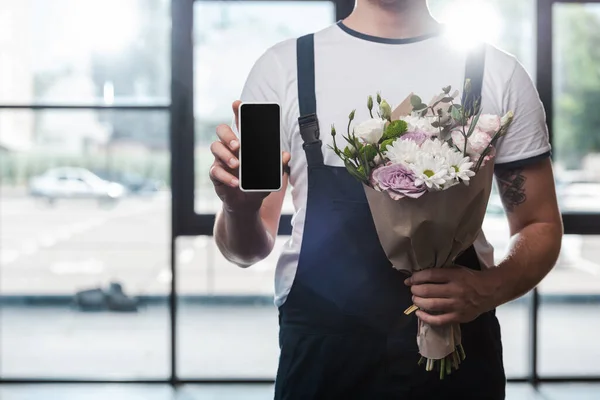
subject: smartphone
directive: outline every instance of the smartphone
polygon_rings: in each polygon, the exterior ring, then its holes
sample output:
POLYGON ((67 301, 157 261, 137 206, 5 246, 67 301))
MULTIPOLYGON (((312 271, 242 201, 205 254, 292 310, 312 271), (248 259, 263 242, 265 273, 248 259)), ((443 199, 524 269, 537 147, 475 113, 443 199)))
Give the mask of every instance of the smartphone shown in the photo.
POLYGON ((280 124, 281 116, 280 106, 276 103, 266 103, 248 102, 240 104, 239 113, 239 132, 240 140, 239 159, 240 163, 239 172, 240 187, 243 192, 275 192, 281 190, 282 184, 282 157, 280 124))

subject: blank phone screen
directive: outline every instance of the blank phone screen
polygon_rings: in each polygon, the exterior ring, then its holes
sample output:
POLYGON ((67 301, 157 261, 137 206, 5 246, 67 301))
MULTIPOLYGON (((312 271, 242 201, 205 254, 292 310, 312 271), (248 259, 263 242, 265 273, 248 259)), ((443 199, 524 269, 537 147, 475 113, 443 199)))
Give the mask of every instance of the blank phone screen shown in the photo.
POLYGON ((240 114, 240 139, 241 143, 240 152, 240 184, 243 190, 270 191, 280 190, 282 177, 281 168, 280 125, 280 108, 278 104, 242 104, 240 114))

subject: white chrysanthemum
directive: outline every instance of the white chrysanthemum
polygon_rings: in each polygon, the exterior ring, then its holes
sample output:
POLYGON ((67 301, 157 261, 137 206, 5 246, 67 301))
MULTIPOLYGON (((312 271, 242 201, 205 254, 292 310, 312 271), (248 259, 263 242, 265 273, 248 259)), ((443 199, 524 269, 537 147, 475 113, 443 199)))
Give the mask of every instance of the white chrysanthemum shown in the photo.
POLYGON ((407 123, 407 132, 415 132, 419 131, 427 133, 433 135, 439 134, 439 128, 432 127, 432 123, 436 121, 436 117, 430 116, 423 117, 412 115, 404 116, 399 118, 407 123))
POLYGON ((474 164, 469 157, 464 157, 462 153, 453 149, 449 149, 447 153, 444 157, 447 165, 448 165, 449 175, 452 181, 462 180, 467 186, 470 178, 474 176, 475 172, 471 170, 474 164))
POLYGON ((426 185, 428 189, 440 190, 443 186, 450 178, 447 167, 444 159, 432 155, 424 152, 419 152, 415 158, 415 162, 410 165, 411 168, 415 174, 415 186, 419 187, 423 185, 426 185))
POLYGON ((436 138, 432 140, 426 140, 421 146, 421 151, 432 155, 438 157, 444 157, 451 149, 447 142, 440 140, 436 138))
POLYGON ((411 140, 404 140, 398 139, 388 146, 384 154, 392 163, 397 164, 402 164, 407 166, 415 162, 416 156, 420 151, 419 145, 415 142, 411 140))

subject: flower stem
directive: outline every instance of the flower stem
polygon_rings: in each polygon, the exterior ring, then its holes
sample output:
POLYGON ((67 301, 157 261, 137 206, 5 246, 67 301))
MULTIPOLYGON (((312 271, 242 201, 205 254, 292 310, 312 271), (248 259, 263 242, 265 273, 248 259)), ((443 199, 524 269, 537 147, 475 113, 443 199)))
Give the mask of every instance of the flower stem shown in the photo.
POLYGON ((461 360, 464 361, 466 357, 466 354, 462 345, 461 343, 458 347, 458 349, 460 353, 461 360))
POLYGON ((453 364, 455 369, 458 369, 460 362, 459 356, 458 355, 456 351, 455 350, 452 354, 453 360, 453 364))
POLYGON ((413 304, 404 311, 405 316, 406 315, 409 315, 414 312, 418 310, 418 308, 417 306, 413 304))
POLYGON ((440 380, 442 380, 444 379, 444 375, 446 370, 445 362, 445 358, 443 358, 439 361, 440 363, 440 380))

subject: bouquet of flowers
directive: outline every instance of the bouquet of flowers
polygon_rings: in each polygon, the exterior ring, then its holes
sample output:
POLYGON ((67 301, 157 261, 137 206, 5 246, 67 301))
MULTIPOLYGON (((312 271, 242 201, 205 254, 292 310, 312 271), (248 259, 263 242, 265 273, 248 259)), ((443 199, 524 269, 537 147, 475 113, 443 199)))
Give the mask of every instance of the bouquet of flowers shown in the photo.
MULTIPOLYGON (((426 106, 419 96, 411 94, 393 111, 388 103, 377 94, 377 115, 373 117, 374 105, 373 96, 368 97, 367 105, 371 118, 351 128, 356 112, 350 112, 346 144, 343 149, 337 146, 336 129, 332 125, 333 150, 343 161, 350 174, 363 183, 379 239, 385 252, 393 267, 408 274, 425 269, 452 266, 457 257, 473 244, 482 226, 492 186, 495 146, 499 138, 505 135, 514 116, 511 111, 502 117, 475 112, 481 100, 471 97, 471 85, 468 79, 464 87, 463 105, 456 102, 459 92, 448 86, 426 106)), ((461 344, 460 324, 438 327, 430 326, 419 320, 417 340, 421 357, 419 364, 425 363, 428 371, 439 368, 441 380, 457 368, 466 355, 461 344)), ((418 308, 413 305, 404 312, 408 315, 418 308)))

